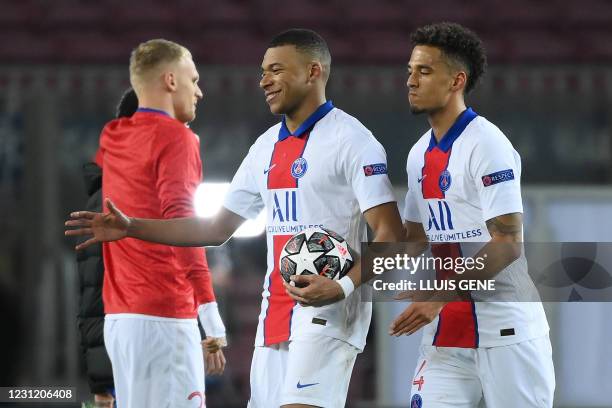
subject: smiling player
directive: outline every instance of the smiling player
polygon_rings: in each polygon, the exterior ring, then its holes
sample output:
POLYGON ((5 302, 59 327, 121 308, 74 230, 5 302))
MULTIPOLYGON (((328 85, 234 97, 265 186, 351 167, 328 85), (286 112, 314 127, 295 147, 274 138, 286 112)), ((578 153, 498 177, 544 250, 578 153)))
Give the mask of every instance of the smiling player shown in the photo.
POLYGON ((278 269, 278 257, 286 241, 296 233, 313 226, 325 226, 343 236, 352 247, 357 249, 366 238, 366 223, 371 227, 377 241, 397 241, 403 237, 401 221, 387 172, 385 150, 359 121, 326 100, 325 89, 330 74, 331 58, 326 42, 312 30, 294 29, 280 34, 272 40, 263 58, 260 84, 272 113, 283 115, 282 121, 264 132, 251 147, 233 179, 223 209, 212 219, 188 218, 173 220, 146 220, 126 217, 110 203, 108 215, 78 212, 67 225, 83 227, 77 230, 67 231, 68 235, 95 235, 79 248, 101 241, 110 241, 130 237, 179 246, 219 245, 226 241, 247 218, 255 218, 265 207, 267 211, 266 234, 268 253, 268 267, 264 281, 260 316, 251 371, 251 408, 266 408, 282 406, 286 408, 307 407, 339 408, 344 406, 353 365, 357 354, 363 349, 371 317, 371 303, 361 301, 362 291, 354 291, 354 281, 347 275, 338 282, 316 275, 308 276, 309 289, 337 302, 321 307, 303 307, 288 296, 278 269))

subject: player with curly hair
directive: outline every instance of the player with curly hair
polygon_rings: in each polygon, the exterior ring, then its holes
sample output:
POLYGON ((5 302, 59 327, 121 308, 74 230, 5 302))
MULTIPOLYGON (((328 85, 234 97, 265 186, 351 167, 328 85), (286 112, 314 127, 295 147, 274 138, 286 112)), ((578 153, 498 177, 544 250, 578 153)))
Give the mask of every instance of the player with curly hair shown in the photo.
POLYGON ((548 325, 541 302, 527 302, 526 292, 537 299, 537 293, 527 273, 527 263, 522 251, 522 206, 520 182, 521 168, 520 157, 504 134, 494 125, 465 105, 465 94, 473 90, 486 70, 486 55, 481 41, 472 31, 454 23, 440 23, 418 28, 412 36, 413 50, 408 66, 408 97, 411 111, 416 114, 426 114, 431 127, 412 148, 407 159, 408 189, 403 217, 409 241, 428 241, 434 256, 485 257, 484 270, 460 273, 446 270, 437 270, 437 279, 468 280, 495 279, 496 294, 510 300, 502 302, 483 301, 483 291, 472 291, 461 301, 449 302, 435 296, 424 302, 413 302, 390 326, 390 335, 409 335, 424 327, 423 341, 415 375, 412 381, 411 408, 477 407, 483 402, 489 408, 520 407, 552 407, 555 382, 548 325))

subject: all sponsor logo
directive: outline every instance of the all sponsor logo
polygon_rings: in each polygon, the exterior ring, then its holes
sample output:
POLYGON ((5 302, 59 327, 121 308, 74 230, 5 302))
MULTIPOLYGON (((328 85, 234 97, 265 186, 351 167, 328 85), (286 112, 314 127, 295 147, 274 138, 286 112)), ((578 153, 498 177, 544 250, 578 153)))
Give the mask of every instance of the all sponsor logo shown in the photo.
POLYGON ((441 201, 437 201, 437 206, 434 205, 433 208, 431 202, 428 203, 429 217, 427 229, 426 231, 434 230, 439 231, 453 230, 454 229, 453 225, 451 209, 446 201, 441 201))
POLYGON ((286 191, 284 192, 274 192, 272 207, 272 218, 275 222, 277 220, 280 222, 297 222, 297 191, 286 191))

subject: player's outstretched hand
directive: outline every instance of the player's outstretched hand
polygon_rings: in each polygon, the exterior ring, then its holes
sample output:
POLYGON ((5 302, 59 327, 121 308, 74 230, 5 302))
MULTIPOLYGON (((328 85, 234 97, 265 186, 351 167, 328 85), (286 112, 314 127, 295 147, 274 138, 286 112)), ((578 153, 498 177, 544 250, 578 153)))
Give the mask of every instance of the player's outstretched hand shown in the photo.
POLYGON ((438 315, 443 307, 448 302, 413 302, 391 323, 389 330, 389 334, 393 336, 409 335, 414 333, 422 327, 434 320, 438 315))
POLYGON ((283 281, 286 291, 292 299, 298 302, 303 306, 322 306, 333 303, 344 298, 344 293, 340 284, 326 277, 318 275, 292 275, 291 279, 295 286, 293 286, 283 281))
POLYGON ((66 236, 75 236, 89 235, 93 236, 75 247, 76 251, 81 250, 99 242, 106 242, 118 240, 127 236, 127 232, 131 222, 129 217, 125 215, 114 205, 110 199, 106 199, 106 204, 109 210, 108 214, 85 211, 78 211, 70 214, 72 219, 65 222, 65 227, 78 227, 74 229, 68 229, 64 232, 66 236))
POLYGON ((219 375, 223 374, 226 363, 226 360, 222 348, 225 343, 220 341, 221 339, 209 337, 202 341, 202 344, 204 355, 206 374, 211 375, 219 375))

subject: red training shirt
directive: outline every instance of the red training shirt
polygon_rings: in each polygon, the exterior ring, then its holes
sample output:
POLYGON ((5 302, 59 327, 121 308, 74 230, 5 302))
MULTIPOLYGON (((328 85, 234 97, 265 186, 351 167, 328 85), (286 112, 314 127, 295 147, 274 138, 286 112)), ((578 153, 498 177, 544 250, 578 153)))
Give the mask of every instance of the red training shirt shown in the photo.
MULTIPOLYGON (((195 191, 202 178, 202 169, 197 136, 182 123, 163 112, 146 109, 137 111, 132 117, 113 120, 105 126, 100 137, 100 148, 96 156, 96 161, 103 171, 103 197, 111 199, 126 215, 141 218, 165 219, 194 216, 193 200, 195 191)), ((103 300, 106 314, 131 313, 173 318, 196 318, 198 305, 215 300, 204 248, 183 248, 151 243, 131 238, 103 244, 103 254, 105 270, 103 288, 103 300)))

